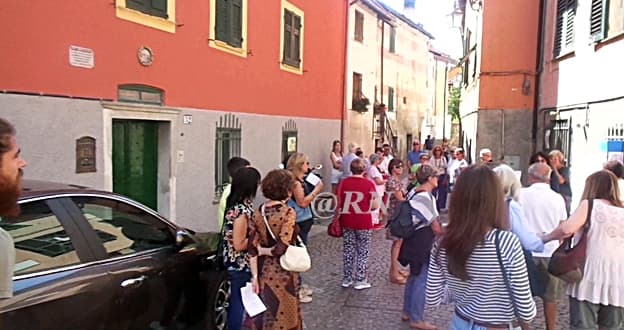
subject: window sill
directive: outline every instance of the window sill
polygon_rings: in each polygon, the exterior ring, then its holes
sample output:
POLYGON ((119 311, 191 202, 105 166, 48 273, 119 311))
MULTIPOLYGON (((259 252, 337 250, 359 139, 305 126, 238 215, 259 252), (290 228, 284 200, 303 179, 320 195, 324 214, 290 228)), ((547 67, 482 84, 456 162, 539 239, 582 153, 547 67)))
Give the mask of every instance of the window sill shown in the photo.
POLYGON ((176 23, 172 20, 150 15, 131 9, 117 5, 116 8, 116 16, 121 19, 133 22, 139 24, 143 25, 163 31, 171 33, 175 33, 176 29, 176 23))
POLYGON ((298 68, 290 65, 283 62, 280 62, 280 68, 281 70, 296 74, 301 75, 303 75, 303 69, 300 67, 298 68))
POLYGON ((210 39, 208 40, 210 48, 211 47, 227 53, 241 57, 246 58, 247 56, 247 52, 246 47, 242 46, 244 47, 239 48, 231 46, 223 41, 210 39))
POLYGON ((605 46, 610 44, 624 39, 624 31, 621 31, 621 32, 603 39, 595 43, 594 49, 597 50, 605 46))
POLYGON ((559 61, 567 59, 575 56, 575 51, 573 50, 564 50, 566 51, 562 51, 560 54, 553 58, 553 61, 559 61))

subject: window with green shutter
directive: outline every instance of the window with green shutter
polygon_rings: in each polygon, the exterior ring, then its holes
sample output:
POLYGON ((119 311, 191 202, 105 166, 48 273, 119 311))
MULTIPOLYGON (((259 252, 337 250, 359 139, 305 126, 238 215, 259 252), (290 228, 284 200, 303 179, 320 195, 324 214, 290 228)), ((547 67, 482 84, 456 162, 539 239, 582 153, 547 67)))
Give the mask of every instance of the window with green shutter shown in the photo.
POLYGON ((607 7, 606 3, 609 1, 605 0, 592 0, 590 20, 590 35, 591 39, 597 42, 605 38, 606 26, 605 22, 606 16, 605 10, 607 7))
POLYGON ((149 15, 163 18, 168 19, 167 8, 167 0, 126 0, 126 7, 131 9, 136 10, 149 15))
POLYGON ((283 56, 282 61, 283 63, 296 68, 300 68, 301 62, 301 41, 302 17, 289 10, 285 9, 284 12, 283 41, 284 42, 283 49, 283 56))
POLYGON ((391 27, 390 31, 389 48, 389 52, 391 53, 395 53, 396 51, 396 29, 395 27, 391 27))
POLYGON ((576 13, 577 0, 557 0, 557 10, 555 34, 553 51, 553 55, 556 57, 572 50, 574 45, 575 37, 574 25, 576 13))
POLYGON ((388 87, 388 111, 394 111, 395 109, 395 92, 393 87, 388 87))
POLYGON ((242 22, 243 5, 242 0, 216 0, 215 11, 215 39, 224 42, 233 47, 240 48, 242 45, 242 30, 243 20, 242 22))

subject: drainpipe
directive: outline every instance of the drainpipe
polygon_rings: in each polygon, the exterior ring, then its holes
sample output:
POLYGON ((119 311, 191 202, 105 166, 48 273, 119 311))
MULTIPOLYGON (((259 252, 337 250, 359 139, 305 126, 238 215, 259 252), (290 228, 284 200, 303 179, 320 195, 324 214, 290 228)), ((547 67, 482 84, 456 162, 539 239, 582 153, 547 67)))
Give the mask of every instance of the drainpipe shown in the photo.
POLYGON ((446 118, 448 107, 448 101, 447 97, 448 97, 447 93, 449 88, 448 79, 448 63, 445 62, 445 68, 444 89, 444 93, 443 100, 444 104, 443 113, 443 130, 442 128, 443 140, 442 140, 443 142, 445 138, 446 118))
POLYGON ((347 103, 346 99, 347 89, 347 82, 346 78, 348 73, 348 44, 349 40, 348 31, 350 12, 350 6, 354 4, 360 0, 355 0, 351 2, 345 0, 345 15, 346 17, 344 27, 344 50, 343 63, 344 72, 342 76, 342 84, 343 86, 341 98, 342 97, 341 121, 340 126, 340 140, 343 145, 347 144, 344 142, 345 129, 345 124, 347 109, 347 103))
POLYGON ((532 117, 532 154, 537 152, 537 143, 538 121, 538 116, 540 101, 541 76, 543 69, 543 64, 544 56, 543 52, 544 48, 544 29, 546 17, 545 13, 547 1, 543 0, 540 0, 539 18, 540 18, 538 29, 538 43, 536 61, 535 84, 534 107, 532 117))
MULTIPOLYGON (((380 103, 384 105, 384 100, 383 96, 384 92, 384 51, 385 29, 385 23, 383 19, 380 19, 382 24, 381 35, 380 59, 380 103)), ((381 108, 380 114, 381 140, 383 144, 385 141, 385 127, 386 113, 381 108)))

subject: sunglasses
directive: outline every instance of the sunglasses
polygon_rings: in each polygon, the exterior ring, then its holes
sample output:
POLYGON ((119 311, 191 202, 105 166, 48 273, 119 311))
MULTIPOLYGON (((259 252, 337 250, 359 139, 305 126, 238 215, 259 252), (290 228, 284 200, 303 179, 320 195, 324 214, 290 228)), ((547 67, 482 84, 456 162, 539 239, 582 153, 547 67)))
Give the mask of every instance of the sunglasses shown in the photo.
POLYGON ((395 165, 394 167, 395 169, 399 169, 403 168, 403 165, 401 164, 399 165, 395 165))
POLYGON ((545 159, 541 158, 537 160, 537 162, 542 163, 547 163, 547 161, 545 159))

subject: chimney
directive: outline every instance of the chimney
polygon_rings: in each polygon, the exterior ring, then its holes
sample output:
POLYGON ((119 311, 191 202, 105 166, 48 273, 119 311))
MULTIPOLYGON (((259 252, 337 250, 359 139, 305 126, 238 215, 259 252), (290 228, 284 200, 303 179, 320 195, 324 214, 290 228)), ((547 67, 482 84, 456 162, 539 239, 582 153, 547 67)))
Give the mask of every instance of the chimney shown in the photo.
POLYGON ((403 13, 406 17, 415 22, 418 22, 416 12, 415 4, 416 0, 404 0, 403 13))

